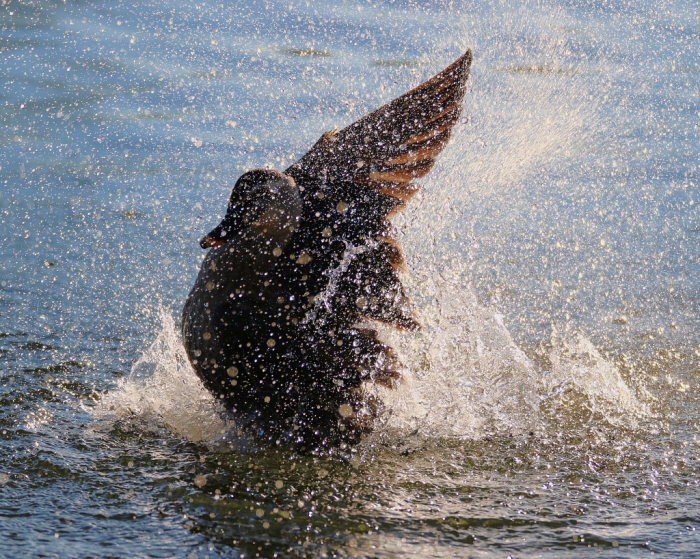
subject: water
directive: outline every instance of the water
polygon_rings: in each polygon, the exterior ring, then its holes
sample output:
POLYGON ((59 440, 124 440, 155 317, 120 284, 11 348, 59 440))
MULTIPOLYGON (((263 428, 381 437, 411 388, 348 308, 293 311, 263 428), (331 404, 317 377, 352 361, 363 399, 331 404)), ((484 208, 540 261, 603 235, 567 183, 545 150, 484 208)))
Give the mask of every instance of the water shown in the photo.
POLYGON ((408 1, 195 3, 177 2, 10 2, 0 5, 0 144, 0 557, 627 557, 700 555, 700 526, 697 148, 698 29, 693 2, 486 2, 417 3, 408 1), (326 129, 341 126, 415 85, 457 57, 469 45, 476 53, 464 121, 418 197, 396 222, 412 272, 406 283, 421 315, 423 331, 408 335, 386 332, 407 364, 406 383, 388 397, 391 413, 382 429, 351 456, 299 457, 282 450, 254 448, 202 389, 183 357, 175 320, 203 256, 196 240, 219 221, 234 180, 245 170, 267 164, 284 169, 326 129))

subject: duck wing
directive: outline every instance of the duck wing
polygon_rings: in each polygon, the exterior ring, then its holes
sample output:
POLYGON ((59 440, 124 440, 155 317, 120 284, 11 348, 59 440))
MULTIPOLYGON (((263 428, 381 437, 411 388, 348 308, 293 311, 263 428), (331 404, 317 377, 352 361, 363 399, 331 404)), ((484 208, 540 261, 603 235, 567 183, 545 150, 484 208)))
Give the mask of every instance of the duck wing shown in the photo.
MULTIPOLYGON (((307 387, 299 393, 299 398, 317 397, 318 401, 297 408, 312 411, 301 423, 303 432, 326 432, 326 440, 357 441, 381 414, 381 402, 364 392, 361 385, 368 380, 391 388, 399 377, 400 364, 394 350, 380 340, 375 329, 362 325, 363 319, 382 322, 404 330, 419 328, 399 275, 405 266, 401 250, 392 233, 389 217, 419 190, 412 182, 430 171, 460 117, 472 55, 469 50, 458 60, 424 83, 341 130, 325 133, 307 153, 285 171, 298 185, 303 206, 299 225, 268 281, 281 307, 279 315, 295 324, 284 353, 296 377, 286 384, 307 387)), ((304 439, 312 439, 313 435, 299 435, 304 439)))
POLYGON ((331 267, 334 293, 325 292, 325 307, 317 309, 322 315, 325 308, 326 320, 347 325, 362 317, 381 321, 403 329, 414 329, 418 327, 398 274, 405 267, 399 244, 392 238, 389 220, 419 189, 412 181, 427 174, 446 145, 461 113, 472 56, 469 50, 452 64, 422 84, 341 130, 325 133, 305 155, 284 172, 297 181, 304 204, 304 216, 301 229, 307 238, 296 237, 296 251, 312 245, 311 238, 325 237, 325 248, 317 243, 314 257, 324 255, 315 265, 316 273, 327 277, 331 267), (346 258, 341 262, 338 258, 338 251, 346 258))
POLYGON ((401 201, 407 200, 419 190, 411 181, 427 174, 434 164, 437 156, 445 146, 460 115, 473 53, 469 50, 452 64, 422 84, 341 130, 325 133, 305 155, 284 172, 306 188, 302 195, 308 200, 318 193, 319 189, 334 183, 349 181, 357 185, 354 196, 361 199, 367 188, 401 201))

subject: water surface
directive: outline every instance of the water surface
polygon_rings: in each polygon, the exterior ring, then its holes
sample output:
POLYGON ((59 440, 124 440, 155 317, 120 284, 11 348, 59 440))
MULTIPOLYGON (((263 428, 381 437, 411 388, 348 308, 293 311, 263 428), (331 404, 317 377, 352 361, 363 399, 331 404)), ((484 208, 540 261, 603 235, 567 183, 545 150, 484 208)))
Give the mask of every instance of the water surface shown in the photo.
POLYGON ((71 2, 10 0, 0 7, 0 439, 0 557, 681 557, 700 555, 700 527, 697 147, 698 25, 693 2, 483 2, 352 1, 348 2, 71 2), (236 177, 249 168, 270 165, 283 170, 329 128, 345 125, 443 68, 469 46, 476 53, 463 122, 419 195, 395 222, 412 270, 406 284, 425 325, 421 334, 385 333, 400 349, 408 380, 398 393, 387 394, 392 412, 381 430, 350 456, 297 456, 286 450, 256 449, 241 439, 183 361, 176 320, 203 255, 196 240, 219 221, 236 177))

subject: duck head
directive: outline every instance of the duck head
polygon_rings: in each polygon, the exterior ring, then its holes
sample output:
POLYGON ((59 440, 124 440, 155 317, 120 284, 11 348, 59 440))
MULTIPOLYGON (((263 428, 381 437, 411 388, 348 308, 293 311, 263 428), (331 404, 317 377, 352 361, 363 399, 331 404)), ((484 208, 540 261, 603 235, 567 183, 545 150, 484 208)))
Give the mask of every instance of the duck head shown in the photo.
POLYGON ((238 180, 232 191, 225 217, 220 224, 200 240, 200 246, 205 249, 224 245, 240 236, 243 231, 250 230, 270 236, 287 236, 296 229, 301 213, 302 203, 298 188, 293 178, 281 172, 268 169, 257 169, 245 173, 238 180))

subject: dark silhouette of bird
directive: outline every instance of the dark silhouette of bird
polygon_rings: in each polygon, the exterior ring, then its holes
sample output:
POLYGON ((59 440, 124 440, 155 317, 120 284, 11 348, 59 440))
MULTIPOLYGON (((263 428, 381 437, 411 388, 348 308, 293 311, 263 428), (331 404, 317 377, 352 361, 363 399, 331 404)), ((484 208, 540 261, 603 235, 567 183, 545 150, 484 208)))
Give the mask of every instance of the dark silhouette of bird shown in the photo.
POLYGON ((307 450, 354 445, 373 428, 385 410, 372 385, 393 388, 401 377, 401 365, 394 350, 379 339, 373 321, 408 330, 420 328, 399 278, 405 267, 402 251, 393 236, 390 218, 419 190, 413 181, 429 172, 460 117, 472 56, 469 50, 451 65, 419 86, 341 130, 327 131, 303 157, 283 172, 260 168, 244 173, 234 186, 223 221, 200 241, 201 247, 210 249, 184 306, 182 324, 183 339, 191 364, 209 391, 230 411, 245 430, 256 439, 307 450))

